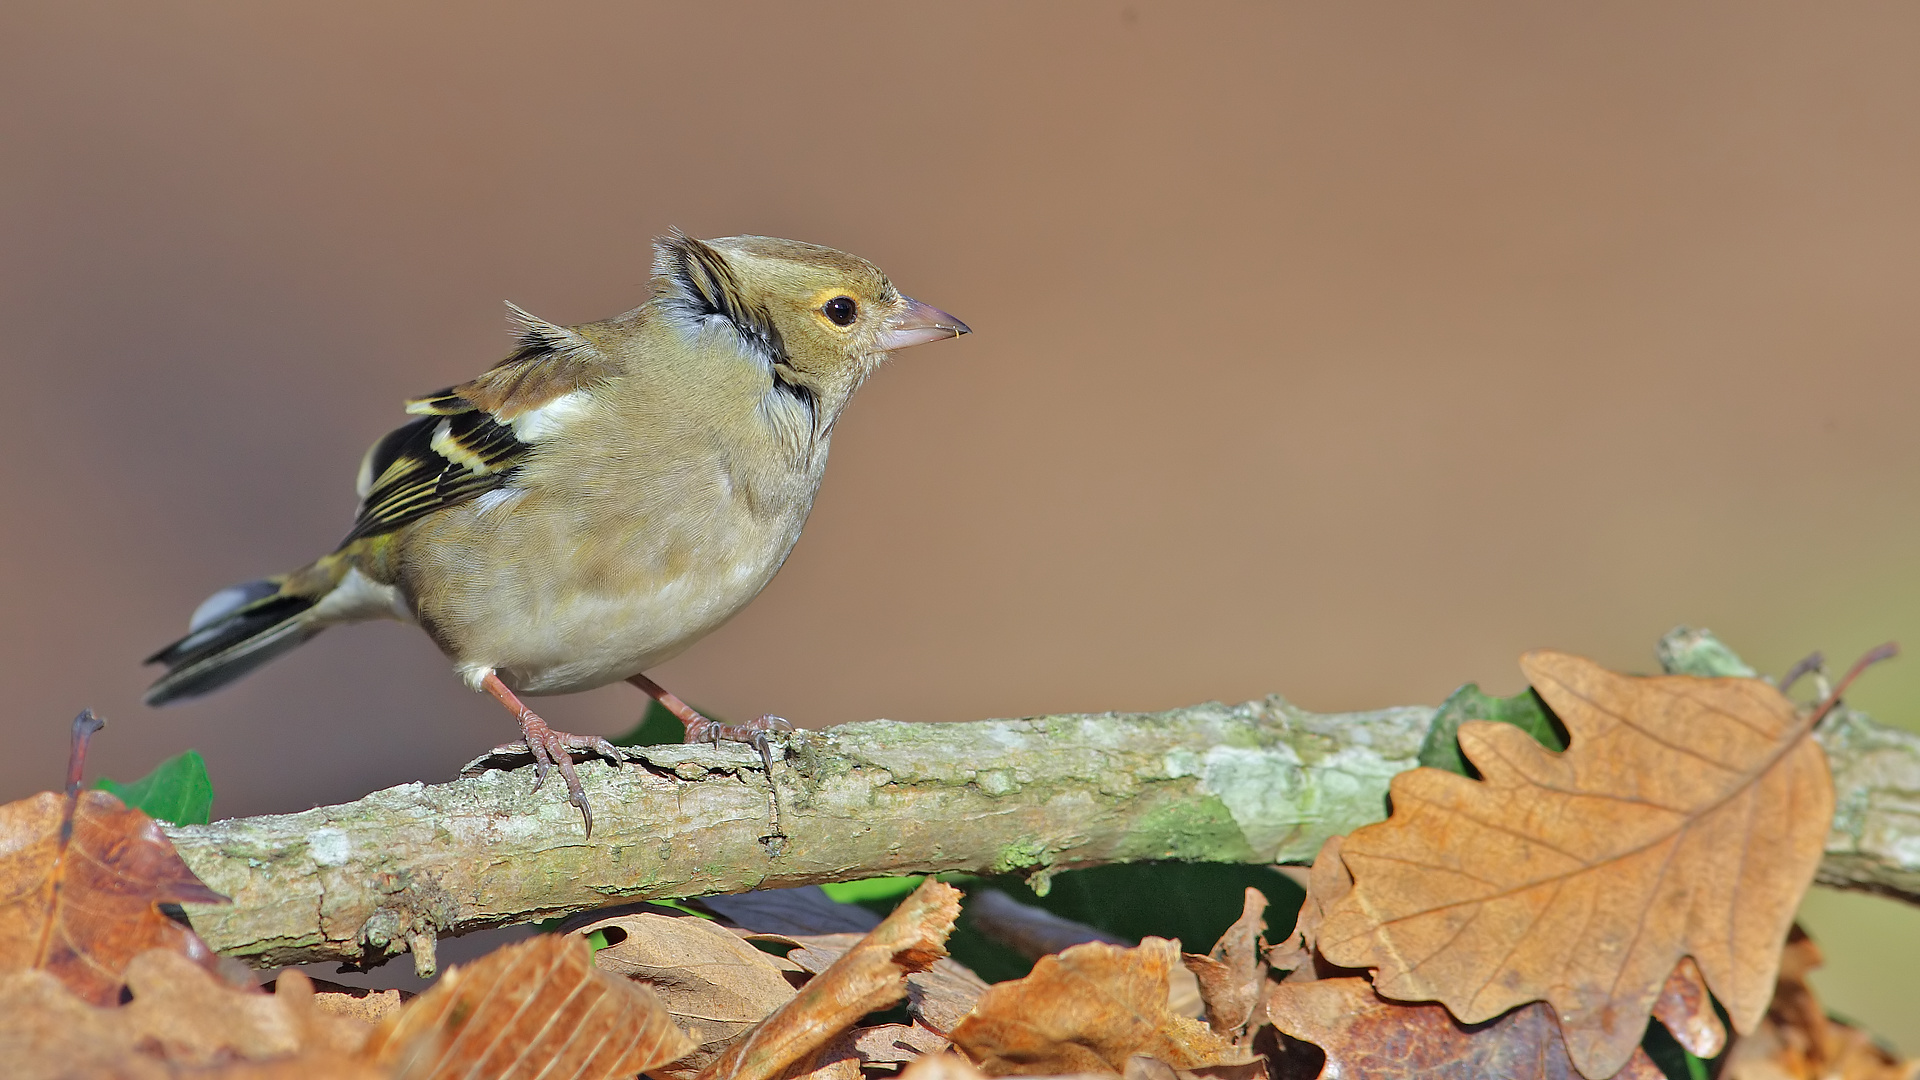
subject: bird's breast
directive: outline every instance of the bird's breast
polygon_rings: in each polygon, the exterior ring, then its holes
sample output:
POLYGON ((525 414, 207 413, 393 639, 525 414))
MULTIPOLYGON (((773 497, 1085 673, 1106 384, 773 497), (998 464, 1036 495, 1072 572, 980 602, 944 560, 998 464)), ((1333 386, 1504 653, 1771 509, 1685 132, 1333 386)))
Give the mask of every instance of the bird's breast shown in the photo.
POLYGON ((750 494, 718 475, 693 496, 676 501, 625 498, 611 490, 598 499, 531 490, 488 506, 473 504, 409 540, 421 581, 439 581, 439 588, 410 588, 423 624, 464 674, 476 680, 491 668, 518 693, 569 693, 620 681, 673 657, 737 613, 770 582, 793 547, 811 504, 811 488, 786 499, 763 489, 750 494))

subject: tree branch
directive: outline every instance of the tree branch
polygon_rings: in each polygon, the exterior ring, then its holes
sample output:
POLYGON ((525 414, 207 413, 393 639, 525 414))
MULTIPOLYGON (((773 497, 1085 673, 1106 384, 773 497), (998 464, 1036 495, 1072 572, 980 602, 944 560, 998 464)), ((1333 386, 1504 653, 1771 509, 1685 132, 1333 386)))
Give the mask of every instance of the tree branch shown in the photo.
MULTIPOLYGON (((343 805, 168 830, 189 866, 234 904, 189 908, 194 927, 216 950, 260 966, 331 960, 370 966, 412 948, 418 969, 432 970, 434 938, 631 901, 944 870, 1029 874, 1039 888, 1057 871, 1118 861, 1161 859, 1309 863, 1325 838, 1383 818, 1390 777, 1413 766, 1434 709, 1414 706, 1347 714, 1313 714, 1272 697, 1236 706, 1206 704, 1154 714, 1076 715, 931 725, 875 721, 792 735, 789 756, 774 763, 780 810, 779 836, 765 772, 752 749, 732 745, 636 747, 626 769, 590 761, 579 768, 597 817, 591 840, 559 789, 533 791, 530 770, 497 771, 440 785, 404 784, 343 805)), ((1829 751, 1840 800, 1819 881, 1920 902, 1920 738, 1841 708, 1817 735, 1829 751)))

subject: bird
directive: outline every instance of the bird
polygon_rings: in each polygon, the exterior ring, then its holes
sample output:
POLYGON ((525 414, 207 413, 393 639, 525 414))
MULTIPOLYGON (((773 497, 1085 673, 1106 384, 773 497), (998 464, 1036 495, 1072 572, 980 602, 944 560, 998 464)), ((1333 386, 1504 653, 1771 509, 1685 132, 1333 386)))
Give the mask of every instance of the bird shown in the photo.
POLYGON ((640 306, 604 321, 562 327, 508 304, 519 333, 509 356, 476 378, 405 403, 411 420, 372 444, 359 467, 357 515, 337 548, 297 570, 224 588, 197 607, 185 635, 146 659, 165 668, 143 699, 155 707, 217 690, 338 624, 393 618, 423 628, 469 688, 489 695, 513 714, 536 769, 535 789, 557 768, 590 838, 594 821, 571 752, 621 759, 605 739, 556 731, 520 699, 631 682, 683 720, 689 741, 726 738, 761 742, 786 722, 770 716, 742 725, 720 724, 695 711, 645 674, 727 622, 769 583, 797 543, 821 482, 835 425, 855 392, 892 351, 971 333, 961 320, 901 293, 875 265, 854 255, 810 243, 751 235, 698 240, 677 230, 654 240, 651 294, 640 306))

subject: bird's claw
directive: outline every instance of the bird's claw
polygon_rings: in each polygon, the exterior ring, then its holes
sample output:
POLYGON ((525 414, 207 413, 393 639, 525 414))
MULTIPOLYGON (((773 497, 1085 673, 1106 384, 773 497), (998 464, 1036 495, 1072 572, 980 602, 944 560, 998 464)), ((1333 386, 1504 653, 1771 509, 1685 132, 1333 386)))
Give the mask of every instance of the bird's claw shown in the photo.
POLYGON ((773 735, 793 732, 794 726, 781 716, 763 715, 753 720, 739 725, 727 724, 702 717, 686 725, 685 741, 689 743, 709 742, 717 746, 722 741, 741 742, 761 749, 770 743, 773 735))
POLYGON ((522 714, 520 718, 524 741, 496 747, 494 754, 529 753, 534 760, 536 781, 533 790, 540 790, 551 771, 557 768, 568 788, 568 801, 582 812, 587 837, 591 836, 593 821, 591 808, 575 768, 572 752, 581 751, 607 759, 617 767, 624 767, 624 761, 616 747, 603 737, 576 735, 555 731, 540 718, 529 711, 522 714))

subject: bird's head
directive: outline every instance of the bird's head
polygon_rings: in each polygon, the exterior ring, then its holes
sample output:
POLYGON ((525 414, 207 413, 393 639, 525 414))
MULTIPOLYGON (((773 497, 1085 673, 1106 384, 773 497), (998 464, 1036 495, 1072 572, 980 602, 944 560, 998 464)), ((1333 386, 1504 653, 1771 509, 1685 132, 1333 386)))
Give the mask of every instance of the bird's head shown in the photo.
POLYGON ((824 423, 829 426, 858 385, 894 350, 971 332, 960 320, 900 293, 877 267, 858 257, 829 248, 783 239, 744 235, 700 242, 676 232, 656 242, 655 271, 660 302, 669 317, 691 333, 735 338, 743 351, 765 362, 777 388, 805 397, 824 423))

